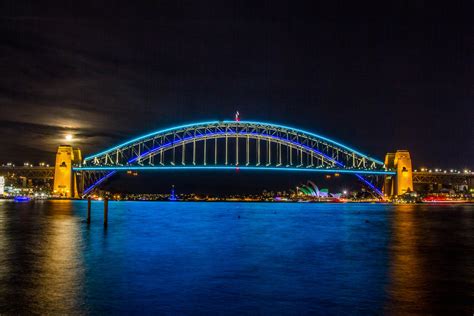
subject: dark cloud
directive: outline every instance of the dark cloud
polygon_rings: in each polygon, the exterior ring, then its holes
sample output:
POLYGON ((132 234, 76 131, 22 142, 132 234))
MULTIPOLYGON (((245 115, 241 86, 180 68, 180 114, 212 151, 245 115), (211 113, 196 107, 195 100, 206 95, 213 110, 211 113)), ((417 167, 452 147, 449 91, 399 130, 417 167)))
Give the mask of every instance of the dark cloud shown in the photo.
POLYGON ((90 153, 151 130, 191 121, 230 118, 237 108, 245 119, 272 121, 296 126, 330 136, 377 157, 399 148, 405 148, 413 152, 415 164, 463 167, 473 162, 473 74, 472 20, 469 2, 452 4, 449 10, 421 1, 349 7, 329 3, 303 7, 275 1, 260 5, 248 1, 207 3, 195 2, 105 3, 99 1, 92 4, 59 3, 45 7, 36 2, 7 1, 0 5, 0 123, 2 160, 53 160, 51 154, 65 133, 74 132, 83 151, 90 153))

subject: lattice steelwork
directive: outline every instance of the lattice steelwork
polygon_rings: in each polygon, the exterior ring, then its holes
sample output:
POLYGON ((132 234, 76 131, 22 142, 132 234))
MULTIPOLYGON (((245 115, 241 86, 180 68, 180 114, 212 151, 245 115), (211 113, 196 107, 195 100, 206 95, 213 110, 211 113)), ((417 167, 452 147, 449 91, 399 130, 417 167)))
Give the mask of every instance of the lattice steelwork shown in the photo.
POLYGON ((324 137, 296 129, 266 123, 225 121, 221 122, 199 123, 161 131, 141 137, 92 156, 86 158, 83 167, 90 166, 124 166, 135 165, 146 166, 164 165, 174 166, 178 164, 185 165, 233 165, 276 166, 292 166, 310 168, 339 168, 361 170, 383 170, 383 163, 324 137))
POLYGON ((332 172, 342 172, 366 174, 392 174, 393 172, 385 169, 383 163, 344 145, 325 137, 291 127, 259 122, 219 121, 190 124, 163 130, 140 137, 124 143, 92 156, 86 158, 82 166, 76 166, 75 170, 90 171, 103 171, 161 169, 180 168, 195 169, 211 168, 224 169, 228 168, 305 170, 309 171, 332 172))
POLYGON ((12 167, 6 166, 0 166, 0 176, 13 177, 24 177, 28 179, 52 180, 54 176, 54 167, 32 166, 31 167, 21 166, 12 167))
POLYGON ((418 171, 413 173, 413 182, 419 184, 441 184, 460 185, 469 184, 474 177, 474 173, 455 173, 449 172, 451 173, 433 172, 422 172, 418 171))

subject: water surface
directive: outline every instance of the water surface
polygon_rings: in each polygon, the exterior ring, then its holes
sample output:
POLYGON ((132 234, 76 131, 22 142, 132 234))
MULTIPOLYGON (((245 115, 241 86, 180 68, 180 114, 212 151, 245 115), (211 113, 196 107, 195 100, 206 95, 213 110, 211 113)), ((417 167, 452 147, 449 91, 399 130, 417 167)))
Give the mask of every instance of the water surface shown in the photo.
POLYGON ((474 207, 470 205, 453 205, 436 206, 418 205, 267 203, 109 202, 109 224, 106 230, 103 226, 102 202, 93 202, 92 224, 86 225, 86 201, 39 201, 28 203, 0 202, 0 314, 36 313, 40 314, 77 313, 82 314, 135 312, 173 314, 441 314, 447 313, 471 315, 474 310, 474 207))

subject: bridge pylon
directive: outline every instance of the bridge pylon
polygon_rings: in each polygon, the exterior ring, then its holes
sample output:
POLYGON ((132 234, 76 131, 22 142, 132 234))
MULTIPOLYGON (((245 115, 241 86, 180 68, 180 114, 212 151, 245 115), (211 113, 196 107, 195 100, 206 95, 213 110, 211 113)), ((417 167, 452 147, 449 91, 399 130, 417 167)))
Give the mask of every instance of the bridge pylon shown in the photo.
POLYGON ((56 157, 54 177, 53 194, 59 197, 68 198, 79 198, 78 185, 76 175, 72 170, 73 165, 81 162, 82 158, 81 152, 79 148, 74 148, 69 145, 60 145, 57 150, 56 157))
POLYGON ((385 166, 390 169, 396 169, 396 175, 389 175, 385 177, 384 185, 383 189, 385 195, 390 196, 396 196, 405 194, 405 193, 413 191, 413 177, 412 164, 410 154, 407 150, 397 150, 396 153, 387 153, 385 157, 385 166))

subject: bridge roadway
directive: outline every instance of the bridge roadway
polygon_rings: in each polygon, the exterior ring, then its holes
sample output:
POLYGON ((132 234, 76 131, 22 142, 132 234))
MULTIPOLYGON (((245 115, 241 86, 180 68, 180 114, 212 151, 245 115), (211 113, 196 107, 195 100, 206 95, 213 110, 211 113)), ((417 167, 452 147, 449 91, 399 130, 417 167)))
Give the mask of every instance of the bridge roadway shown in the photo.
MULTIPOLYGON (((441 184, 460 185, 467 184, 471 187, 474 186, 474 172, 465 173, 449 172, 429 172, 413 171, 413 182, 416 184, 441 184)), ((38 166, 0 166, 0 176, 11 177, 23 177, 28 179, 51 180, 54 178, 54 167, 38 166)), ((134 170, 138 171, 143 170, 147 170, 147 168, 125 167, 124 165, 123 170, 134 170)), ((288 168, 292 171, 311 171, 306 169, 288 168)), ((228 169, 236 169, 235 165, 234 167, 225 167, 228 169)), ((320 172, 331 172, 331 170, 323 170, 320 172)), ((196 167, 190 167, 187 169, 196 169, 196 167)), ((241 169, 246 169, 246 167, 242 165, 241 169)), ((339 172, 342 170, 334 170, 334 172, 339 172)), ((160 167, 155 168, 160 170, 160 167)))

